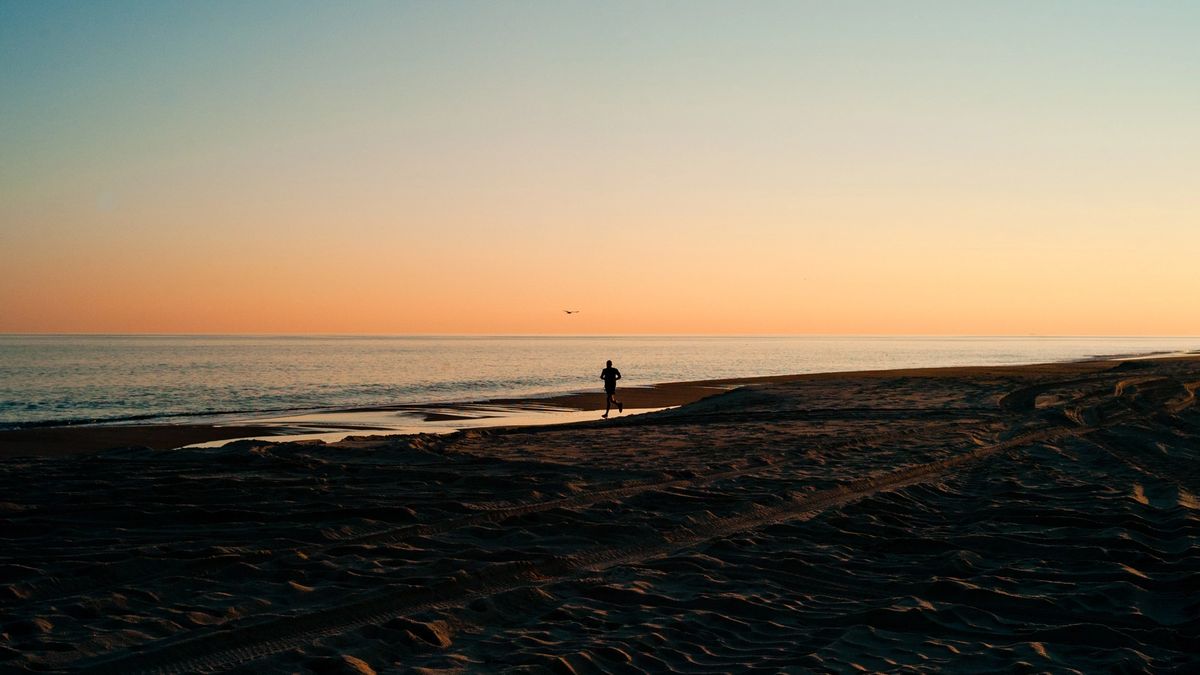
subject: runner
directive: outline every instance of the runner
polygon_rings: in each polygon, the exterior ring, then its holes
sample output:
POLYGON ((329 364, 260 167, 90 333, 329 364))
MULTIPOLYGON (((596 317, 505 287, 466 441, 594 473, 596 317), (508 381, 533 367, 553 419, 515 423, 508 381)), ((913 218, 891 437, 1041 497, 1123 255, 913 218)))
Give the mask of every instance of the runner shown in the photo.
POLYGON ((619 412, 623 412, 623 404, 615 398, 616 386, 616 382, 622 377, 620 371, 612 366, 612 361, 608 359, 606 367, 600 374, 600 378, 604 380, 606 396, 606 409, 603 418, 608 418, 611 406, 615 404, 619 412))

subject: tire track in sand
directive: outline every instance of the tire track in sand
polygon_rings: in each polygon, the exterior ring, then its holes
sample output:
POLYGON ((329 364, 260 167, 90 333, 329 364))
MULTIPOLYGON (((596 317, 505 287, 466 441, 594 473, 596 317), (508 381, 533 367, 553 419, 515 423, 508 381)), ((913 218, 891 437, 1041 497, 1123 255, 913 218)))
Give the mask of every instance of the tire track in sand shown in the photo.
MULTIPOLYGON (((510 518, 561 508, 578 508, 609 500, 631 497, 647 492, 680 487, 695 487, 770 470, 775 470, 802 463, 807 458, 795 456, 792 452, 778 452, 762 457, 763 462, 740 468, 723 470, 667 480, 651 479, 620 482, 610 488, 602 483, 577 495, 508 506, 488 508, 477 513, 432 523, 407 525, 334 538, 334 542, 305 553, 323 553, 342 546, 362 544, 396 543, 411 537, 435 535, 471 526, 501 522, 510 518)), ((911 435, 907 430, 871 434, 862 434, 838 441, 813 444, 807 451, 828 451, 864 443, 879 443, 911 435)), ((959 426, 953 422, 939 422, 925 427, 930 430, 959 426)))

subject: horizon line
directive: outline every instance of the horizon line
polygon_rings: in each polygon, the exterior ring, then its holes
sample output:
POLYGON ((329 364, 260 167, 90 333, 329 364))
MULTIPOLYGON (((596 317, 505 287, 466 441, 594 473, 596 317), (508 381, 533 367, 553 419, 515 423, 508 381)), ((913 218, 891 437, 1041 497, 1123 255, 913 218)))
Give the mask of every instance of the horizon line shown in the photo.
POLYGON ((79 331, 72 332, 0 331, 0 337, 242 337, 324 337, 433 338, 441 337, 512 338, 540 337, 563 338, 692 337, 798 337, 859 338, 884 337, 929 338, 1155 338, 1200 339, 1200 335, 1172 334, 1062 334, 1016 333, 979 334, 959 333, 602 333, 458 333, 416 332, 410 333, 292 332, 101 332, 79 331))

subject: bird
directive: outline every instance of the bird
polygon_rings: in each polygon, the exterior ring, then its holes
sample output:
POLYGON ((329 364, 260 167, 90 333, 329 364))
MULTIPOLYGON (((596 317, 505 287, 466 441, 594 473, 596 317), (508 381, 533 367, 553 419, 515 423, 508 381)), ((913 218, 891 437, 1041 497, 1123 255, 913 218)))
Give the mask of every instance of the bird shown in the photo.
POLYGON ((579 310, 569 310, 565 309, 563 310, 566 314, 571 315, 569 314, 579 313, 579 310))

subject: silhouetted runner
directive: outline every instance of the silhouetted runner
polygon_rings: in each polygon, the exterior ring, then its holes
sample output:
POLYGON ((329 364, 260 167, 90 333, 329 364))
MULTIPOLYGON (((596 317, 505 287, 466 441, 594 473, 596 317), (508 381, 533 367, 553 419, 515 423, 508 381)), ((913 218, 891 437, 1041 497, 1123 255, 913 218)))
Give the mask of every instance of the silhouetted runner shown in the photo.
POLYGON ((606 367, 600 374, 600 378, 604 380, 606 396, 606 409, 603 418, 607 418, 611 407, 614 403, 618 408, 618 412, 623 412, 623 404, 615 398, 616 386, 616 382, 622 377, 618 369, 612 367, 612 361, 608 359, 606 367))

